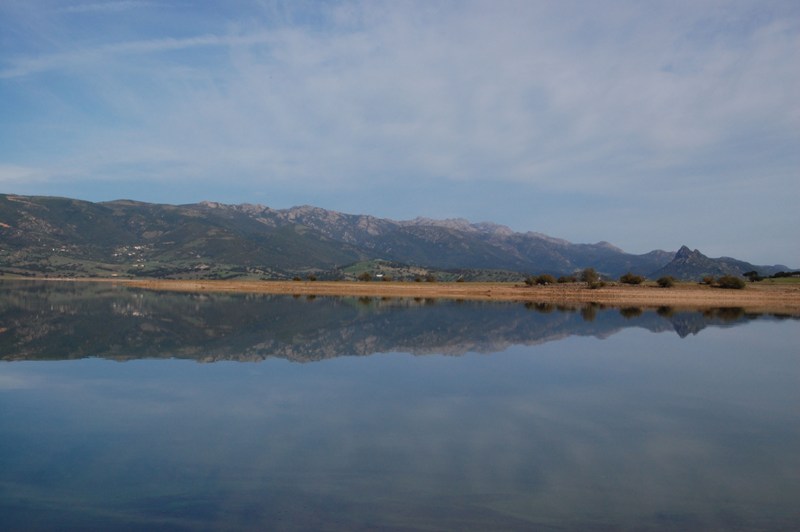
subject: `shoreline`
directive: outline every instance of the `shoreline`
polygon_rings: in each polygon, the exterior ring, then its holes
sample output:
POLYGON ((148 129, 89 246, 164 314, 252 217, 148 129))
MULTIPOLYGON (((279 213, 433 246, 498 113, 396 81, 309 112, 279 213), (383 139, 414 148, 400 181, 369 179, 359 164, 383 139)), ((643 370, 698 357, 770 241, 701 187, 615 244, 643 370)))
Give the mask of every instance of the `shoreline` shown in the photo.
POLYGON ((610 284, 602 288, 590 289, 582 283, 575 283, 540 286, 528 286, 521 283, 502 283, 482 282, 446 283, 323 281, 247 281, 225 280, 174 280, 95 278, 21 279, 17 280, 109 283, 156 291, 238 293, 257 293, 277 295, 410 298, 526 302, 569 306, 593 304, 621 307, 692 309, 698 310, 726 307, 735 307, 754 312, 800 315, 800 285, 748 284, 745 289, 737 290, 714 288, 697 284, 679 284, 672 288, 661 288, 650 285, 630 285, 610 284))

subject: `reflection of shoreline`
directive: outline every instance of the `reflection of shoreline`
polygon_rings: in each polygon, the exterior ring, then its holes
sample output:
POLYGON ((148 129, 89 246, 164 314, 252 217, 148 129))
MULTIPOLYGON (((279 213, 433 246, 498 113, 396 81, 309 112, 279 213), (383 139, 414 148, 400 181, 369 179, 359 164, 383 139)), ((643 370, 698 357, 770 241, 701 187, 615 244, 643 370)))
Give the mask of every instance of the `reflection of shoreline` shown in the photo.
POLYGON ((681 310, 693 310, 726 307, 740 307, 750 312, 775 313, 800 316, 800 286, 750 284, 743 290, 727 290, 700 285, 682 284, 668 290, 651 286, 610 285, 599 289, 589 289, 580 283, 530 287, 523 284, 505 283, 428 283, 390 282, 226 281, 83 279, 75 279, 76 282, 110 282, 150 290, 184 292, 233 292, 312 296, 397 297, 456 299, 494 301, 514 301, 562 304, 578 304, 595 303, 618 307, 657 308, 667 306, 681 310))
POLYGON ((734 307, 703 311, 663 307, 647 309, 596 304, 570 305, 534 302, 523 303, 438 300, 428 298, 336 297, 280 296, 251 293, 188 293, 147 291, 98 283, 28 283, 11 287, 0 282, 0 321, 5 329, 0 335, 0 360, 57 360, 93 357, 121 360, 144 358, 176 358, 203 361, 257 361, 275 357, 304 363, 344 356, 363 356, 384 352, 459 355, 471 352, 490 353, 504 351, 514 345, 536 345, 576 336, 607 338, 630 326, 656 332, 675 332, 681 337, 696 334, 708 327, 730 327, 756 319, 800 318, 786 315, 763 316, 734 307))

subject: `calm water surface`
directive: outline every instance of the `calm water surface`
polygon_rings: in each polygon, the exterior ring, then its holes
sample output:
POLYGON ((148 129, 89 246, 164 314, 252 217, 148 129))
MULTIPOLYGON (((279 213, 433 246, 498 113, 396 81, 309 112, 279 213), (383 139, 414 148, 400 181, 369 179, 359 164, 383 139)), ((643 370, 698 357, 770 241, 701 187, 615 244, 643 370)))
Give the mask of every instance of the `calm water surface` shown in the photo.
POLYGON ((0 282, 0 408, 0 530, 209 530, 213 529, 304 530, 546 530, 550 529, 789 530, 800 526, 800 320, 725 309, 702 313, 590 307, 579 309, 462 302, 232 295, 160 294, 104 286, 0 282))

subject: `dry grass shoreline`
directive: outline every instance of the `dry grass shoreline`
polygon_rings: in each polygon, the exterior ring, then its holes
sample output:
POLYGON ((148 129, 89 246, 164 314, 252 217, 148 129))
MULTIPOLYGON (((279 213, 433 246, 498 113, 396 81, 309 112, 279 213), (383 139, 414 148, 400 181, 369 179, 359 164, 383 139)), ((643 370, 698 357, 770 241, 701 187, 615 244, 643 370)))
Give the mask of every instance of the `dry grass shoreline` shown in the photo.
POLYGON ((744 290, 727 290, 689 283, 681 283, 672 288, 665 289, 650 285, 633 286, 613 284, 597 289, 590 289, 581 283, 540 286, 527 286, 521 283, 439 283, 318 281, 257 281, 102 279, 68 279, 75 282, 105 282, 157 291, 202 292, 235 292, 294 295, 455 299, 494 301, 512 301, 569 305, 582 305, 592 303, 610 306, 651 308, 670 307, 677 309, 704 309, 724 307, 739 307, 747 311, 756 312, 800 315, 800 285, 748 284, 744 290))

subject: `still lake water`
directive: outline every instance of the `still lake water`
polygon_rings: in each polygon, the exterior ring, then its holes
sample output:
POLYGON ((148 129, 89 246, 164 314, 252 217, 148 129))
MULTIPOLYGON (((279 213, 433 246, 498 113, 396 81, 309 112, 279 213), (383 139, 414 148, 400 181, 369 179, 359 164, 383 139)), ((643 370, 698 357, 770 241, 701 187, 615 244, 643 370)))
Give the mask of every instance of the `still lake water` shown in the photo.
POLYGON ((726 309, 701 313, 591 307, 572 309, 505 303, 154 293, 102 285, 0 282, 0 447, 0 530, 219 530, 546 530, 550 529, 783 530, 800 528, 800 320, 726 309))

